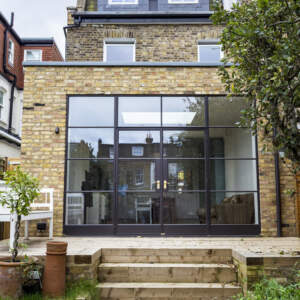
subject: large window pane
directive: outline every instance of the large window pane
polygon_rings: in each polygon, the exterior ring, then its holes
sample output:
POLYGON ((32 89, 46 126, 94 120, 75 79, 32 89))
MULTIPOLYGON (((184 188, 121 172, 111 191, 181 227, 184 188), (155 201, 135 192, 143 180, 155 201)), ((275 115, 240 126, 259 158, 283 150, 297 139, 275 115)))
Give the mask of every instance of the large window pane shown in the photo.
POLYGON ((130 190, 155 190, 156 188, 155 184, 156 178, 156 161, 150 160, 119 160, 119 190, 125 191, 130 190))
POLYGON ((210 194, 211 202, 211 224, 258 224, 258 206, 257 193, 245 193, 241 192, 235 193, 231 193, 218 192, 210 194))
POLYGON ((199 45, 198 48, 198 54, 199 62, 203 63, 207 62, 212 63, 218 63, 220 62, 223 55, 221 49, 221 45, 199 45))
POLYGON ((114 97, 69 97, 69 126, 85 127, 102 126, 114 126, 114 97))
POLYGON ((136 158, 140 157, 151 158, 160 158, 160 131, 119 131, 119 157, 126 158, 136 158))
POLYGON ((204 157, 204 131, 196 131, 194 130, 190 131, 186 131, 180 130, 182 131, 164 131, 163 136, 163 152, 165 157, 174 157, 194 158, 198 157, 199 158, 204 157))
POLYGON ((68 138, 69 142, 68 144, 69 150, 69 158, 114 158, 114 130, 106 128, 98 129, 100 128, 87 128, 83 129, 79 128, 73 128, 69 130, 69 134, 68 138))
POLYGON ((256 160, 221 160, 210 160, 211 168, 211 172, 210 176, 211 182, 211 189, 216 190, 239 191, 256 191, 257 189, 256 160))
POLYGON ((205 197, 205 193, 201 192, 184 192, 180 193, 176 192, 167 192, 163 202, 163 222, 166 224, 205 224, 206 222, 205 197))
POLYGON ((113 204, 112 197, 112 193, 68 193, 66 196, 66 224, 69 225, 94 224, 112 224, 112 210, 113 204))
POLYGON ((161 124, 160 101, 160 97, 120 97, 119 100, 119 117, 118 115, 119 126, 160 126, 161 124))
POLYGON ((180 97, 163 97, 163 126, 203 126, 205 122, 205 111, 204 104, 205 106, 204 97, 193 97, 184 96, 180 97))
POLYGON ((120 192, 118 195, 118 219, 120 224, 156 224, 160 223, 160 218, 159 220, 160 212, 160 197, 158 193, 132 193, 120 192))
POLYGON ((176 191, 180 192, 186 190, 204 190, 205 186, 204 184, 205 180, 205 164, 204 160, 190 160, 168 160, 167 164, 168 180, 168 190, 176 191))
POLYGON ((107 160, 68 160, 68 183, 67 187, 68 191, 80 191, 103 190, 113 190, 113 161, 107 160))
POLYGON ((234 97, 230 98, 224 97, 209 97, 209 126, 237 126, 236 123, 240 121, 241 111, 247 107, 247 104, 245 99, 241 97, 234 97))
POLYGON ((248 129, 236 128, 212 128, 209 130, 210 134, 210 157, 241 158, 256 158, 256 147, 255 138, 248 129))

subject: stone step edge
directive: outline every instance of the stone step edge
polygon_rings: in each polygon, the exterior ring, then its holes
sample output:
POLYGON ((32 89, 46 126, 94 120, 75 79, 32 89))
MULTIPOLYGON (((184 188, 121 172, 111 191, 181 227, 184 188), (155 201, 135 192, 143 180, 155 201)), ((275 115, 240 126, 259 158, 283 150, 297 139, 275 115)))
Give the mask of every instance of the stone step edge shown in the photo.
POLYGON ((238 285, 229 284, 215 283, 172 283, 158 282, 160 283, 154 282, 111 282, 113 283, 107 282, 103 282, 105 283, 99 283, 97 284, 97 288, 127 288, 125 289, 132 288, 144 288, 142 289, 148 288, 152 289, 175 288, 191 288, 196 289, 194 288, 205 289, 209 288, 214 289, 235 289, 239 290, 242 288, 238 285))
POLYGON ((146 268, 218 268, 235 269, 235 267, 233 264, 229 264, 207 263, 100 263, 98 267, 99 269, 104 268, 118 268, 122 267, 127 268, 137 268, 141 267, 146 268))

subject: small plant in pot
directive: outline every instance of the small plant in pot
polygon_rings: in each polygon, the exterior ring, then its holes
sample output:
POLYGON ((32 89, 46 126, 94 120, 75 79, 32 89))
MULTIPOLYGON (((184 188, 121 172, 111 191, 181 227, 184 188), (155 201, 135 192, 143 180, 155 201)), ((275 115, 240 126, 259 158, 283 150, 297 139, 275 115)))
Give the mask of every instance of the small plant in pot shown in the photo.
POLYGON ((10 222, 16 227, 14 229, 13 244, 10 250, 12 256, 8 257, 4 257, 0 258, 0 298, 11 298, 16 299, 22 295, 22 270, 21 266, 25 263, 18 256, 19 246, 20 228, 22 216, 27 216, 30 212, 32 202, 39 196, 39 187, 38 180, 22 170, 19 167, 14 170, 10 170, 4 173, 4 179, 7 189, 0 192, 0 205, 10 210, 10 212, 14 222, 10 222))

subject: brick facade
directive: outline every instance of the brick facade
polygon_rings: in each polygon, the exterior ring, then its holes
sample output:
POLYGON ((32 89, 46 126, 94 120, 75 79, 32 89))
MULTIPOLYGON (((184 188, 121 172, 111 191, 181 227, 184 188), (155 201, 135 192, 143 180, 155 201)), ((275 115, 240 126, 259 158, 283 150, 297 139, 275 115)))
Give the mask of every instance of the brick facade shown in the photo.
POLYGON ((198 60, 198 52, 197 48, 199 40, 217 40, 222 29, 223 28, 210 25, 125 25, 121 25, 82 24, 81 27, 69 29, 66 47, 66 60, 71 61, 103 61, 103 43, 106 38, 132 38, 136 40, 136 61, 147 61, 158 62, 177 61, 194 62, 198 60))
MULTIPOLYGON (((25 169, 39 178, 42 186, 55 188, 55 209, 54 232, 57 236, 62 235, 63 221, 64 176, 65 169, 66 97, 71 94, 139 94, 143 95, 156 94, 221 94, 225 93, 216 68, 200 67, 119 67, 100 66, 94 67, 47 67, 26 67, 24 98, 24 107, 31 109, 24 110, 23 123, 22 158, 22 164, 25 169), (60 129, 59 136, 54 132, 57 125, 60 129), (44 104, 46 106, 33 106, 36 102, 44 104)), ((210 25, 201 25, 197 24, 133 25, 126 24, 118 25, 88 24, 82 23, 80 27, 69 28, 67 33, 66 60, 71 61, 103 61, 103 43, 106 38, 130 38, 136 40, 136 61, 146 61, 161 62, 172 61, 197 62, 197 46, 199 40, 216 40, 223 28, 210 25)), ((275 170, 274 155, 270 153, 259 154, 260 200, 262 235, 267 236, 277 236, 275 170)), ((282 222, 284 226, 282 232, 284 236, 293 236, 297 234, 296 220, 297 216, 296 207, 300 208, 299 189, 299 181, 298 186, 297 202, 284 193, 285 188, 296 188, 295 179, 289 172, 286 166, 280 165, 282 222)), ((71 15, 74 9, 68 8, 68 24, 72 23, 71 15)), ((259 150, 262 144, 259 138, 259 150)))

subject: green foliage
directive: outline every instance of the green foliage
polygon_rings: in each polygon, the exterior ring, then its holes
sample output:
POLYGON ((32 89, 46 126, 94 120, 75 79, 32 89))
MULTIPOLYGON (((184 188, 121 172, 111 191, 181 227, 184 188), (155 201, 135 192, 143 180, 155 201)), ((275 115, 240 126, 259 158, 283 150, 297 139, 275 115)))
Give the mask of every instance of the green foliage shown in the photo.
POLYGON ((244 95, 250 104, 248 109, 242 111, 241 125, 250 127, 255 134, 258 128, 262 128, 265 142, 271 142, 275 150, 285 151, 285 157, 292 161, 294 172, 299 171, 300 159, 300 132, 297 125, 300 121, 300 0, 261 0, 241 1, 233 6, 231 12, 223 9, 221 0, 215 0, 214 11, 212 18, 214 24, 225 26, 221 39, 222 48, 226 54, 223 63, 232 63, 231 67, 220 67, 219 73, 229 95, 244 95))
POLYGON ((263 279, 262 281, 254 285, 253 290, 247 293, 245 296, 241 295, 232 298, 234 299, 239 300, 300 300, 300 285, 299 281, 285 285, 280 284, 274 279, 263 279))
POLYGON ((16 215, 17 217, 15 225, 15 232, 13 246, 11 250, 12 256, 12 261, 16 261, 18 253, 19 244, 18 244, 21 219, 22 216, 26 216, 30 213, 31 207, 30 207, 34 200, 38 197, 39 193, 39 187, 38 180, 27 173, 22 171, 19 167, 14 170, 9 170, 4 173, 4 180, 6 185, 9 189, 6 191, 0 193, 0 205, 4 206, 10 209, 11 214, 16 215))
POLYGON ((19 167, 14 170, 4 172, 4 180, 6 185, 9 189, 9 191, 0 193, 0 204, 9 208, 11 213, 15 213, 21 216, 27 216, 30 212, 30 206, 32 203, 39 195, 38 180, 27 173, 22 171, 19 167))
MULTIPOLYGON (((56 298, 54 299, 59 299, 74 300, 78 298, 76 297, 85 297, 88 299, 93 300, 100 299, 98 293, 97 284, 95 281, 89 280, 82 280, 71 284, 67 286, 65 297, 61 298, 56 298)), ((32 294, 26 294, 20 299, 23 300, 51 300, 51 298, 49 298, 43 297, 41 293, 34 293, 32 294)), ((0 300, 12 300, 8 298, 4 299, 0 297, 0 300)))

